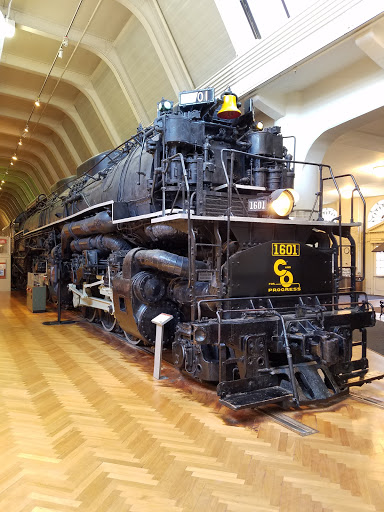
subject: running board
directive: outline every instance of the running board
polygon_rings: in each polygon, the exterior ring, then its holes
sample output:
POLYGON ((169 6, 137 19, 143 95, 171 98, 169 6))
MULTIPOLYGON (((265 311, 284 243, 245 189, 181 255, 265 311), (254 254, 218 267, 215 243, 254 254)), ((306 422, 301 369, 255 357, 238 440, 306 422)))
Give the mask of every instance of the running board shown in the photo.
POLYGON ((270 387, 251 391, 246 391, 227 395, 219 400, 220 403, 233 410, 238 410, 246 408, 257 407, 280 402, 283 402, 293 397, 292 393, 281 387, 277 386, 270 387))

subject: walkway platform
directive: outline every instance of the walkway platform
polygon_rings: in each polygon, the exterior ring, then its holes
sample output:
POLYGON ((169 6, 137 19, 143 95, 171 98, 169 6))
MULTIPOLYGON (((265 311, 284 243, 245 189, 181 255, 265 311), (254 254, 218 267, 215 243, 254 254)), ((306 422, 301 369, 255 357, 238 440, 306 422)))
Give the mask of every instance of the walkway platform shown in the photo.
MULTIPOLYGON (((153 357, 130 347, 94 325, 83 322, 71 325, 45 326, 41 322, 55 319, 55 312, 32 314, 26 309, 24 295, 1 292, 0 300, 0 510, 15 512, 264 512, 276 511, 297 512, 371 512, 384 510, 384 409, 349 398, 326 409, 309 409, 286 414, 318 430, 317 434, 301 437, 257 411, 231 411, 219 405, 214 389, 190 381, 171 366, 163 365, 164 380, 157 381, 152 378, 153 357)), ((358 393, 384 400, 384 380, 355 389, 358 393)), ((370 351, 371 370, 383 370, 384 358, 370 351)))

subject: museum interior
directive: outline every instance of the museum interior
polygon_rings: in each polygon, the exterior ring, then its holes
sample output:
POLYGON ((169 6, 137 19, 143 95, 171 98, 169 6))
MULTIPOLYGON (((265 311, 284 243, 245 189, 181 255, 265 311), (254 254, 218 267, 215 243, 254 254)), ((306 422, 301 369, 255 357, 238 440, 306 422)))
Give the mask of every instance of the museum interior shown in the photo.
POLYGON ((381 0, 123 0, 0 0, 0 455, 0 510, 19 512, 194 512, 204 508, 210 512, 378 512, 384 510, 384 12, 381 0))

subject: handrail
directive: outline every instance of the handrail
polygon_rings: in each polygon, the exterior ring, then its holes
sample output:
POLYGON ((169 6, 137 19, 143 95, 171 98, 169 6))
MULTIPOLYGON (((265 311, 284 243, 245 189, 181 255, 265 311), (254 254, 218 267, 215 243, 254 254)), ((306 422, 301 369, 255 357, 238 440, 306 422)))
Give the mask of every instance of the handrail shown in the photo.
MULTIPOLYGON (((261 158, 267 161, 284 163, 288 167, 292 164, 300 164, 318 167, 319 171, 319 208, 318 221, 324 221, 322 214, 323 210, 323 181, 326 179, 332 179, 333 183, 338 194, 339 200, 338 202, 339 206, 339 213, 338 220, 339 236, 341 241, 342 236, 341 213, 341 193, 333 172, 331 166, 325 164, 295 160, 288 160, 283 158, 271 157, 267 157, 264 155, 248 153, 243 151, 232 149, 223 149, 221 152, 221 160, 227 183, 228 187, 228 197, 230 193, 229 191, 230 183, 224 161, 223 156, 224 151, 228 151, 228 152, 245 155, 251 157, 261 158), (330 178, 323 178, 323 168, 327 168, 330 174, 330 178)), ((339 247, 339 257, 340 265, 342 268, 343 258, 342 252, 339 247)), ((231 172, 233 172, 233 168, 232 159, 231 160, 231 172)), ((230 223, 229 214, 228 212, 228 224, 230 223)), ((228 278, 228 271, 227 273, 227 280, 228 278)))
MULTIPOLYGON (((188 286, 192 288, 192 294, 196 293, 193 285, 195 281, 195 259, 191 256, 192 248, 192 244, 195 238, 192 231, 191 218, 191 204, 190 187, 188 182, 188 178, 183 155, 182 153, 177 153, 163 160, 166 162, 166 166, 163 172, 162 181, 163 179, 162 208, 163 216, 165 216, 165 188, 164 177, 169 167, 170 161, 176 159, 176 157, 180 157, 180 158, 185 186, 187 193, 187 217, 188 239, 188 255, 189 253, 188 262, 188 286)), ((195 311, 195 301, 193 297, 191 309, 191 320, 194 321, 195 311)), ((185 208, 185 198, 183 193, 183 212, 185 208)))
MULTIPOLYGON (((354 188, 351 192, 351 215, 350 222, 352 223, 354 222, 353 215, 353 197, 355 192, 358 193, 363 204, 363 244, 362 255, 363 259, 362 272, 362 276, 356 279, 359 283, 365 280, 366 260, 366 203, 365 199, 357 182, 355 178, 351 173, 346 174, 334 176, 334 180, 341 178, 347 177, 351 178, 354 184, 354 188)), ((323 181, 326 181, 332 178, 323 178, 323 181)), ((339 202, 340 205, 340 199, 339 202)))
MULTIPOLYGON (((322 216, 323 202, 323 186, 322 169, 326 168, 329 170, 331 177, 327 179, 332 179, 339 196, 339 200, 341 200, 341 194, 332 169, 330 165, 320 163, 310 162, 298 160, 290 160, 282 158, 272 157, 259 154, 254 154, 238 150, 232 149, 223 149, 221 152, 223 156, 224 151, 240 154, 250 157, 262 158, 264 160, 274 162, 280 162, 288 165, 293 164, 297 164, 313 166, 318 167, 320 172, 320 179, 319 188, 320 186, 319 213, 318 220, 320 221, 324 220, 322 216)), ((222 155, 221 159, 224 170, 226 177, 227 184, 229 185, 229 181, 222 155)), ((339 210, 341 216, 341 207, 340 205, 339 210)))
MULTIPOLYGON (((230 225, 231 219, 230 219, 232 212, 231 213, 232 184, 228 176, 227 170, 224 161, 224 157, 223 157, 225 149, 221 150, 221 161, 227 183, 227 229, 227 263, 229 260, 229 251, 230 225)), ((233 180, 233 154, 231 154, 231 177, 233 180)), ((226 277, 226 289, 228 288, 229 278, 229 273, 227 270, 226 277)), ((227 151, 231 151, 228 148, 227 151)))
MULTIPOLYGON (((366 304, 370 306, 374 312, 372 304, 368 302, 366 292, 360 292, 360 295, 364 295, 366 300, 356 301, 340 302, 338 301, 339 297, 345 296, 347 294, 330 292, 329 293, 323 292, 325 293, 307 294, 302 294, 290 295, 289 298, 322 297, 331 297, 333 298, 332 302, 321 304, 326 307, 336 307, 339 311, 342 306, 354 306, 366 304)), ((197 321, 201 321, 202 317, 201 306, 203 304, 219 302, 222 303, 244 301, 252 301, 256 299, 266 299, 271 300, 276 299, 287 298, 287 295, 277 295, 275 296, 258 296, 236 297, 219 298, 214 297, 208 298, 206 297, 199 300, 197 304, 198 314, 197 321)), ((226 312, 242 312, 238 309, 235 310, 230 309, 221 311, 226 312)), ((280 309, 287 308, 286 305, 279 308, 274 307, 273 309, 280 309)), ((266 312, 269 308, 266 307, 260 310, 266 312)), ((246 311, 253 311, 248 307, 246 311)))

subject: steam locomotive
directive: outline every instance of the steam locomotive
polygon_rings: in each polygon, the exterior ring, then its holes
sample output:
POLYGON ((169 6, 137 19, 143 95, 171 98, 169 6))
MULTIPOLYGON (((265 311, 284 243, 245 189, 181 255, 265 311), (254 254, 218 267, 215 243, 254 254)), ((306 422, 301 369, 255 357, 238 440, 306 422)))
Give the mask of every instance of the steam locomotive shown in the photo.
POLYGON ((121 329, 129 343, 153 346, 155 342, 155 325, 150 321, 163 312, 171 317, 164 330, 164 348, 172 352, 174 365, 196 379, 216 383, 220 402, 235 410, 271 403, 293 406, 320 401, 348 393, 349 387, 372 380, 368 373, 366 328, 375 324, 374 309, 356 291, 356 246, 350 230, 357 224, 323 221, 321 189, 318 220, 299 219, 291 216, 296 196, 294 188, 294 159, 284 146, 279 126, 265 128, 255 121, 251 100, 246 101, 242 114, 236 96, 229 90, 216 100, 213 88, 181 92, 177 106, 164 99, 158 103, 158 115, 151 126, 142 128, 119 148, 92 158, 78 167, 76 176, 57 182, 50 196, 42 196, 13 222, 13 284, 23 288, 27 272, 46 273, 51 298, 81 309, 88 320, 100 322, 107 331, 121 329), (342 272, 341 254, 347 244, 350 251, 350 282, 346 295, 341 288, 342 272))

